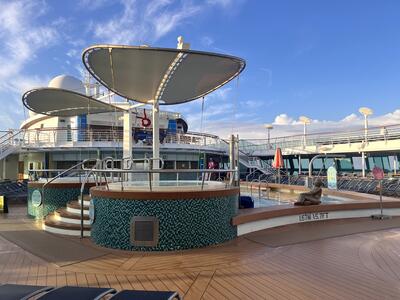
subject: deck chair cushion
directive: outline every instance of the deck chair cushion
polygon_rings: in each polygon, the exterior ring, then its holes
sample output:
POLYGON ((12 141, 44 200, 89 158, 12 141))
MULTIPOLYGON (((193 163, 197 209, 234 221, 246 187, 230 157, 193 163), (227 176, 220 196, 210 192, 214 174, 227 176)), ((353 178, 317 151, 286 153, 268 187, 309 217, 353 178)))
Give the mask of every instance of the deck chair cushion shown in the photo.
POLYGON ((57 288, 53 290, 39 298, 41 300, 69 300, 73 299, 86 300, 93 300, 100 299, 106 295, 115 293, 116 291, 115 289, 107 288, 82 287, 81 287, 64 286, 64 287, 57 288))
POLYGON ((129 290, 124 290, 119 292, 109 299, 112 300, 165 300, 180 299, 179 295, 177 292, 169 291, 149 291, 129 290))
POLYGON ((0 299, 15 300, 27 299, 34 296, 39 294, 53 289, 53 287, 39 286, 24 285, 12 284, 5 284, 0 286, 0 299))

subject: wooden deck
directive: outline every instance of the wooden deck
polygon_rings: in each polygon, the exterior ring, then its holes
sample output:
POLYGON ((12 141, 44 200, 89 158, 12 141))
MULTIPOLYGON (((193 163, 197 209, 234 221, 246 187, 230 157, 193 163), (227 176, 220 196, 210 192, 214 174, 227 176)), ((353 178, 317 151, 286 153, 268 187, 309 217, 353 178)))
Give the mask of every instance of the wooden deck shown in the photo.
MULTIPOLYGON (((187 299, 400 299, 400 228, 391 229, 325 239, 272 248, 264 245, 261 232, 258 239, 243 237, 219 246, 180 252, 150 253, 138 253, 110 250, 103 256, 81 262, 74 263, 60 267, 36 257, 0 236, 0 283, 12 283, 46 285, 70 285, 112 287, 119 289, 176 290, 187 299)), ((11 209, 11 214, 6 217, 0 215, 0 231, 21 230, 31 230, 35 228, 35 223, 24 216, 24 209, 11 209)), ((84 244, 94 248, 89 239, 84 239, 84 244)))

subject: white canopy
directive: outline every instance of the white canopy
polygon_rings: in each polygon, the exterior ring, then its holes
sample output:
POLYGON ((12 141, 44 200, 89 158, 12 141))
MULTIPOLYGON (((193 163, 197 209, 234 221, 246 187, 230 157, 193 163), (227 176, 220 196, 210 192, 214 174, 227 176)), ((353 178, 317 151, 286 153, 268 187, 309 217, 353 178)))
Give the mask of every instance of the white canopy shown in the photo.
POLYGON ((227 83, 238 75, 245 68, 245 62, 242 58, 219 54, 189 50, 127 46, 101 45, 95 45, 84 50, 82 58, 85 66, 94 77, 105 86, 122 97, 144 103, 154 100, 160 101, 160 104, 175 104, 182 103, 202 97, 227 83))
POLYGON ((23 103, 28 109, 40 114, 55 116, 62 116, 66 117, 79 115, 119 111, 125 111, 117 106, 111 105, 106 103, 76 92, 58 88, 39 88, 28 91, 24 94, 22 98, 23 103))

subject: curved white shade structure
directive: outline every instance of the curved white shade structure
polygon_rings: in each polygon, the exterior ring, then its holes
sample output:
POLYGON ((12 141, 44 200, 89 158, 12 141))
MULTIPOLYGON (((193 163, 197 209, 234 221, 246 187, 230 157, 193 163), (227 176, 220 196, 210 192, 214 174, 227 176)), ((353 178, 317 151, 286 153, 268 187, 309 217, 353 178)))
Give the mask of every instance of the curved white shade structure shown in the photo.
POLYGON ((73 91, 56 88, 38 88, 26 92, 22 97, 23 104, 30 110, 36 113, 52 116, 64 116, 64 117, 108 112, 121 111, 125 111, 117 106, 111 105, 106 103, 73 91))
POLYGON ((127 46, 101 45, 95 45, 84 50, 82 57, 84 65, 93 76, 106 87, 122 97, 144 103, 155 100, 162 104, 175 104, 187 102, 201 97, 213 91, 227 83, 238 75, 245 68, 245 61, 241 58, 213 53, 194 51, 190 50, 127 46))

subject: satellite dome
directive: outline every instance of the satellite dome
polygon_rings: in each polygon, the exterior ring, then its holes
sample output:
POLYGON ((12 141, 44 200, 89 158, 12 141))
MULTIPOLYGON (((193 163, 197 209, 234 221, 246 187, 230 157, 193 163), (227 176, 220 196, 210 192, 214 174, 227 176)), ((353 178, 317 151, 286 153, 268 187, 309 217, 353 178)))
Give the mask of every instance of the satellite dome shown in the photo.
POLYGON ((66 75, 60 75, 56 77, 55 77, 49 82, 48 87, 53 88, 57 88, 64 89, 76 92, 83 94, 85 94, 85 89, 83 83, 78 79, 72 76, 66 75))

